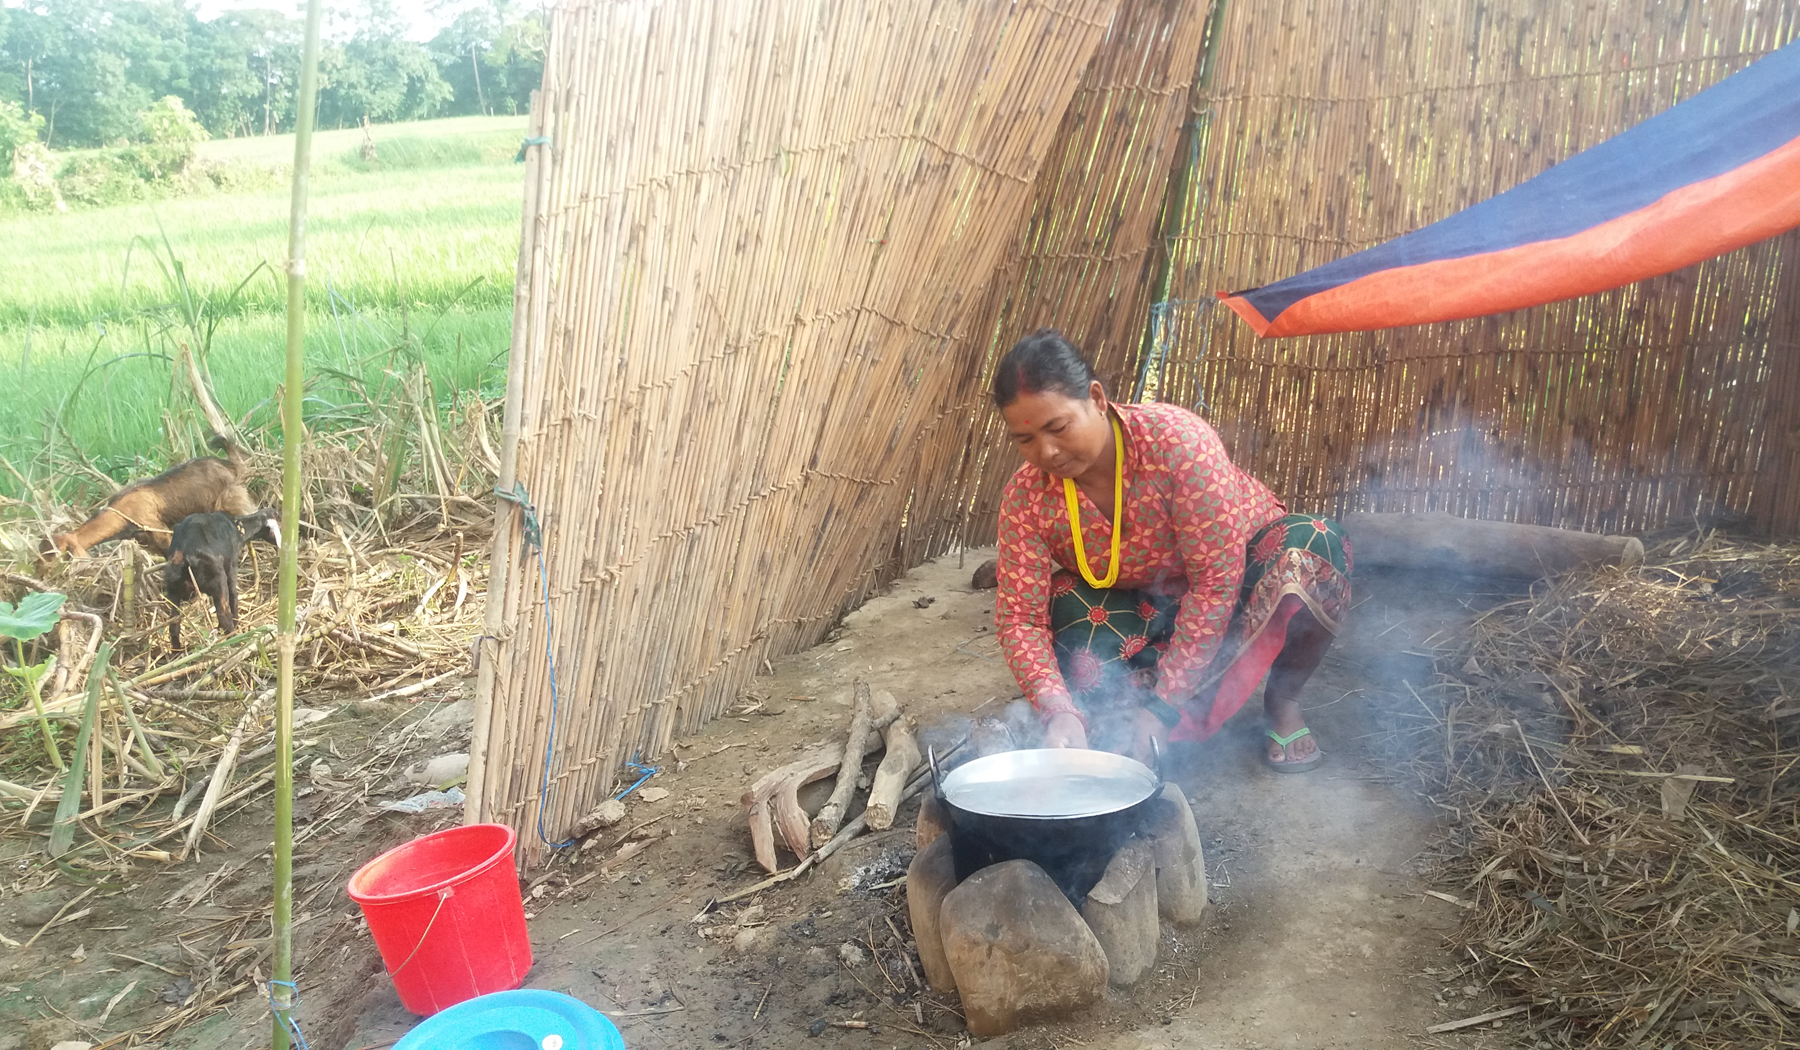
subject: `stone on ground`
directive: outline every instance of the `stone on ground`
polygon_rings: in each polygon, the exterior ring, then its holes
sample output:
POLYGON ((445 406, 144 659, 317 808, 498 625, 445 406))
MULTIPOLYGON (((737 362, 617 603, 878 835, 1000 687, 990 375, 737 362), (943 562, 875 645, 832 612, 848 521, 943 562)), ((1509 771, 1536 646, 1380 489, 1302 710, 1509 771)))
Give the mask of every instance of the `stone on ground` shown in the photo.
POLYGON ((1160 940, 1156 874, 1153 851, 1148 841, 1134 840, 1119 850, 1085 900, 1080 912, 1104 950, 1109 966, 1109 982, 1117 987, 1130 987, 1155 963, 1160 940))
POLYGON ((940 836, 916 853, 909 867, 906 888, 911 928, 925 977, 933 989, 942 992, 955 991, 956 982, 946 956, 940 930, 941 903, 956 885, 955 866, 949 836, 940 836))
POLYGON ((1145 833, 1155 855, 1157 903, 1161 917, 1179 925, 1190 925, 1200 921, 1208 906, 1205 864, 1198 830, 1189 804, 1177 784, 1167 784, 1154 806, 1145 833))
POLYGON ((969 1031, 980 1038, 1001 1035, 1021 1025, 1062 1017, 1102 1000, 1108 978, 1107 956, 1092 931, 1047 873, 1030 861, 1014 860, 984 868, 956 887, 943 901, 939 920, 944 949, 961 996, 969 1031))

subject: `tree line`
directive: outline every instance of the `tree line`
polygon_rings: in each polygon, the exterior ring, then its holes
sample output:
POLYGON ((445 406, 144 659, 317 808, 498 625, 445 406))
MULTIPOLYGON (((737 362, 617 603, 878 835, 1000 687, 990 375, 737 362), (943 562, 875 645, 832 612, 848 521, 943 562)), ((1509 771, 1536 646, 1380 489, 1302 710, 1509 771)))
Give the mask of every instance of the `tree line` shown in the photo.
MULTIPOLYGON (((0 119, 10 110, 49 148, 70 149, 140 141, 145 133, 144 114, 163 98, 178 98, 213 138, 290 132, 294 121, 303 26, 300 20, 273 10, 236 10, 202 21, 186 0, 28 0, 22 7, 0 7, 0 119)), ((518 0, 487 0, 462 12, 426 44, 409 40, 388 0, 366 0, 346 31, 332 33, 321 54, 318 120, 326 128, 447 116, 523 113, 541 77, 546 34, 545 12, 518 0)))

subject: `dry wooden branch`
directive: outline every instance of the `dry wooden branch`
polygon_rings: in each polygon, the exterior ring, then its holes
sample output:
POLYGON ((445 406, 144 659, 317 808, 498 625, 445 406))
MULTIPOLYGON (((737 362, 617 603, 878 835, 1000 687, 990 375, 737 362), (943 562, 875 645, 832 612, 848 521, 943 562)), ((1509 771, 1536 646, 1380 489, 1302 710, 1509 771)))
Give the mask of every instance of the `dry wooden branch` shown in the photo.
POLYGON ((854 682, 852 714, 847 740, 843 750, 836 783, 828 800, 814 818, 810 827, 810 843, 815 849, 827 843, 837 831, 856 788, 862 758, 868 750, 864 744, 869 738, 871 716, 869 687, 863 679, 854 682))
POLYGON ((241 440, 227 417, 217 406, 200 372, 200 362, 185 342, 180 342, 178 356, 185 372, 189 387, 211 431, 215 434, 236 440, 241 445, 241 440))
MULTIPOLYGON (((777 871, 772 876, 744 889, 710 900, 703 912, 711 912, 721 905, 746 898, 764 890, 801 876, 867 830, 865 817, 860 815, 842 829, 826 844, 803 858, 795 867, 784 871, 777 871)), ((906 786, 901 795, 901 801, 911 798, 922 790, 929 779, 929 773, 923 771, 906 786)), ((945 752, 941 758, 946 759, 957 752, 964 744, 962 740, 945 752)))
POLYGON ((365 702, 373 702, 413 697, 422 694, 434 686, 449 679, 461 676, 463 672, 459 669, 442 673, 415 683, 372 695, 366 698, 365 702))
POLYGON ((1344 527, 1355 539, 1355 554, 1358 565, 1419 571, 1446 572, 1530 579, 1560 575, 1576 569, 1635 565, 1644 558, 1644 546, 1636 537, 1608 536, 1572 530, 1462 517, 1444 513, 1353 513, 1344 515, 1344 527))
POLYGON ((191 854, 206 829, 217 806, 236 763, 238 753, 247 733, 256 723, 263 709, 276 693, 273 689, 262 691, 246 709, 236 725, 214 770, 201 804, 194 816, 178 858, 183 861, 191 854))
MULTIPOLYGON (((741 798, 749 818, 752 840, 758 862, 768 872, 779 870, 774 837, 776 827, 780 829, 783 841, 796 856, 804 856, 810 848, 810 830, 807 817, 798 800, 798 788, 836 772, 842 761, 842 753, 830 745, 819 744, 802 753, 801 757, 758 778, 741 798)), ((871 734, 865 736, 865 748, 879 739, 871 734)))
POLYGON ((886 690, 876 693, 874 709, 884 712, 891 710, 898 715, 883 731, 885 752, 874 776, 864 814, 868 827, 872 830, 885 830, 892 825, 899 802, 901 793, 922 762, 922 755, 917 742, 913 718, 898 713, 898 705, 886 690))
POLYGON ((1453 1031, 1472 1026, 1485 1024, 1528 1011, 1530 1005, 1519 1005, 1431 1026, 1426 1029, 1427 1034, 1439 1034, 1453 1031))
POLYGON ((67 626, 70 620, 80 621, 89 627, 89 633, 77 657, 71 660, 59 659, 52 686, 46 697, 46 704, 73 698, 81 692, 82 676, 93 660, 104 633, 104 621, 97 615, 76 610, 62 610, 60 626, 63 638, 63 653, 69 652, 67 626))

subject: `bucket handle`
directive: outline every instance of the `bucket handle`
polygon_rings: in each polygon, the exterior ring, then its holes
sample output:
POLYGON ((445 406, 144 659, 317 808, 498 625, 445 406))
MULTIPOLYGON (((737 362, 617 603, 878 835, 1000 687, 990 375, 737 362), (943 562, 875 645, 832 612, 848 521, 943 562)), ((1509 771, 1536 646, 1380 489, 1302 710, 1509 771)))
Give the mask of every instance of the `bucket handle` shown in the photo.
POLYGON ((444 887, 437 892, 438 903, 425 929, 420 935, 419 939, 412 951, 402 963, 389 971, 391 977, 397 976, 418 954, 435 923, 446 901, 454 895, 452 887, 444 887))

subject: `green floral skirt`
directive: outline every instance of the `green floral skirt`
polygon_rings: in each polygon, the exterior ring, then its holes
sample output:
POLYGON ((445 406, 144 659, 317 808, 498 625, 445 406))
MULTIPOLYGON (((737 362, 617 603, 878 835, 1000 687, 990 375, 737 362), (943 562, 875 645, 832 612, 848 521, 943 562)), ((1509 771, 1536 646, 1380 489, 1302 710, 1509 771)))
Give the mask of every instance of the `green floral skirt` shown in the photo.
MULTIPOLYGON (((1209 669, 1202 692, 1181 705, 1182 719, 1170 739, 1205 739, 1242 706, 1280 652, 1291 616, 1305 607, 1331 632, 1337 633, 1350 603, 1351 545, 1341 526, 1331 518, 1292 513, 1260 529, 1246 545, 1244 578, 1226 640, 1209 669)), ((1075 701, 1093 723, 1131 715, 1155 689, 1158 659, 1167 650, 1183 595, 1120 588, 1100 589, 1091 587, 1077 574, 1060 569, 1053 577, 1050 617, 1059 667, 1075 701)))

